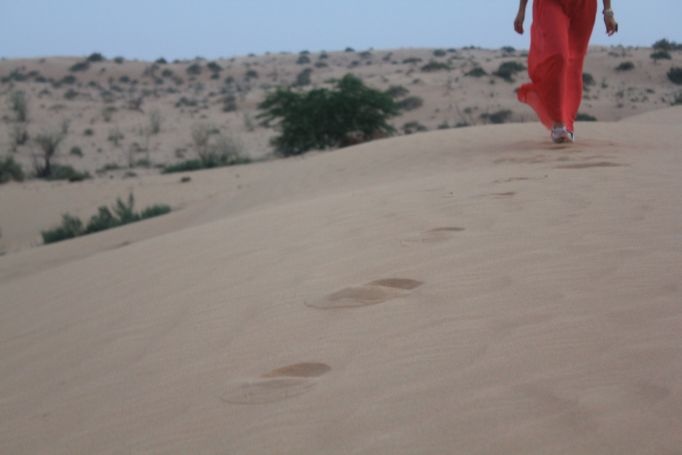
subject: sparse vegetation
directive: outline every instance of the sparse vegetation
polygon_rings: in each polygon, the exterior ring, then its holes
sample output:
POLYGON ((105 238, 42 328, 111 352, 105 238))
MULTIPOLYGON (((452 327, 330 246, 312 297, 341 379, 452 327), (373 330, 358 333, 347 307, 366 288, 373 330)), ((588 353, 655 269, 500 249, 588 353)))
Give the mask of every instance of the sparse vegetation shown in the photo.
POLYGON ((45 244, 53 243, 114 228, 135 222, 169 213, 171 210, 170 206, 163 204, 158 204, 147 207, 141 212, 134 211, 134 197, 131 192, 126 203, 118 197, 115 204, 110 208, 106 206, 100 206, 97 213, 90 218, 86 226, 79 218, 69 214, 63 214, 61 225, 41 232, 42 237, 45 244))
POLYGON ((633 70, 635 67, 634 63, 630 61, 626 61, 621 63, 614 69, 618 72, 624 72, 633 70))
POLYGON ((57 132, 52 132, 46 131, 35 136, 33 140, 39 146, 42 151, 42 162, 34 155, 34 169, 38 178, 51 178, 53 175, 53 169, 52 162, 64 137, 61 131, 57 132))
POLYGON ((576 117, 576 121, 597 121, 597 118, 591 115, 584 113, 578 113, 576 117))
POLYGON ((667 76, 669 80, 675 84, 680 85, 682 84, 682 68, 680 67, 673 67, 668 71, 667 76))
POLYGON ((24 172, 20 164, 15 161, 13 157, 7 157, 0 160, 0 184, 6 183, 13 180, 19 182, 23 181, 25 177, 24 172))
POLYGON ((434 61, 432 61, 427 64, 423 66, 422 66, 421 70, 424 72, 446 71, 451 69, 450 65, 446 63, 434 61))
POLYGON ((514 77, 517 73, 525 70, 526 68, 524 65, 515 61, 506 61, 508 62, 503 62, 493 74, 496 76, 501 78, 508 82, 514 82, 514 77))
POLYGON ((161 130, 162 118, 160 111, 156 110, 152 110, 149 114, 149 125, 148 130, 150 135, 155 135, 159 134, 161 130))
POLYGON ((413 134, 419 132, 423 132, 428 131, 428 128, 420 123, 416 121, 412 121, 404 124, 402 128, 404 134, 408 135, 413 134))
POLYGON ((479 67, 476 67, 466 73, 465 72, 465 76, 479 78, 487 75, 487 73, 483 68, 479 67))
POLYGON ((393 98, 385 93, 368 87, 356 76, 349 74, 336 83, 335 89, 320 88, 304 93, 297 93, 281 88, 267 96, 259 106, 262 112, 258 116, 264 126, 276 125, 282 133, 272 141, 278 152, 286 156, 300 154, 312 149, 328 149, 370 140, 378 135, 386 135, 392 133, 394 129, 387 123, 387 119, 398 114, 398 107, 393 98))
POLYGON ((651 59, 656 60, 654 61, 663 60, 671 60, 672 58, 671 54, 666 50, 659 50, 654 52, 650 55, 651 59))
POLYGON ((480 115, 480 118, 485 121, 492 124, 502 124, 508 122, 512 115, 512 110, 501 110, 491 113, 484 113, 480 115))
POLYGON ((28 121, 28 100, 27 96, 25 92, 20 90, 10 92, 8 99, 9 109, 14 113, 16 122, 24 123, 28 121))
POLYGON ((675 51, 682 50, 682 44, 677 43, 673 41, 672 42, 666 39, 662 39, 655 42, 652 46, 654 50, 669 51, 675 51))
POLYGON ((88 70, 91 64, 87 61, 82 61, 76 63, 69 68, 71 72, 83 72, 88 70))
POLYGON ((417 109, 423 106, 424 103, 422 98, 417 96, 410 96, 398 101, 397 103, 398 107, 401 111, 409 111, 417 109))
POLYGON ((310 85, 311 81, 312 68, 307 68, 303 70, 297 75, 296 80, 294 85, 298 87, 302 87, 305 86, 310 85))
POLYGON ((106 60, 102 54, 97 52, 95 52, 88 56, 86 60, 93 63, 98 62, 104 61, 106 60))

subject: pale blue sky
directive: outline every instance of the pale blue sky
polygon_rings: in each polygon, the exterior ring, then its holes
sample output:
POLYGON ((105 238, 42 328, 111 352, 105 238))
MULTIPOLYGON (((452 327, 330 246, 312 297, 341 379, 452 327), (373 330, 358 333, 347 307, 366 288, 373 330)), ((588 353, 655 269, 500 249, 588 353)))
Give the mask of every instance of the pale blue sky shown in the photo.
MULTIPOLYGON (((358 50, 409 47, 459 47, 469 45, 495 48, 505 45, 528 48, 528 35, 519 38, 511 28, 518 4, 515 0, 229 0, 0 0, 0 57, 25 57, 67 55, 84 55, 97 51, 108 57, 119 56, 138 59, 207 57, 212 58, 264 52, 338 50, 350 46, 358 50)), ((680 43, 682 36, 679 20, 682 16, 682 0, 612 0, 621 26, 621 33, 612 39, 607 38, 599 22, 593 38, 593 44, 650 45, 662 36, 680 43)))

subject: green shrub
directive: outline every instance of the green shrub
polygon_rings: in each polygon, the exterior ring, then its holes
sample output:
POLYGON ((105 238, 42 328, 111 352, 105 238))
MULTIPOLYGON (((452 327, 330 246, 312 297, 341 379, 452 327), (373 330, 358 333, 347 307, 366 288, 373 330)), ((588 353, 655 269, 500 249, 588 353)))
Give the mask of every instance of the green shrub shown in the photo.
POLYGON ((46 244, 94 233, 113 228, 145 219, 169 213, 171 209, 168 205, 162 204, 157 204, 146 208, 140 213, 134 211, 134 196, 130 192, 127 202, 118 198, 115 204, 110 208, 106 206, 100 206, 97 213, 91 217, 84 229, 82 221, 78 218, 68 214, 63 215, 61 225, 55 228, 47 230, 42 232, 43 241, 46 244))
POLYGON ((420 108, 423 104, 423 99, 419 97, 415 96, 411 96, 397 102, 398 108, 402 111, 409 111, 414 110, 420 108))
POLYGON ((309 64, 311 61, 307 54, 303 54, 299 56, 296 62, 296 63, 300 65, 309 64))
POLYGON ((62 222, 59 226, 41 232, 42 237, 45 244, 57 242, 77 237, 83 234, 83 222, 78 218, 68 214, 62 214, 62 222))
POLYGON ((655 42, 652 47, 656 50, 671 51, 682 50, 682 45, 675 42, 672 42, 666 39, 662 39, 655 42))
POLYGON ((186 71, 188 75, 195 76, 200 75, 202 72, 202 67, 199 63, 195 63, 187 67, 186 71))
POLYGON ((433 55, 436 57, 443 57, 447 55, 447 51, 443 49, 437 49, 433 51, 433 55))
POLYGON ((466 73, 465 72, 465 76, 470 77, 474 77, 479 78, 487 75, 487 73, 483 68, 479 67, 476 67, 466 73))
POLYGON ((654 61, 663 60, 670 60, 672 59, 671 55, 668 51, 664 50, 659 50, 654 52, 650 55, 651 59, 656 60, 654 61))
POLYGON ((416 121, 412 121, 404 124, 402 128, 404 133, 407 135, 412 134, 419 132, 429 131, 428 130, 428 128, 416 121))
POLYGON ((512 114, 511 110, 501 110, 491 113, 484 113, 480 115, 480 118, 492 124, 502 124, 508 121, 512 114))
POLYGON ((213 73, 220 73, 223 69, 217 62, 211 61, 213 62, 209 62, 206 66, 210 72, 211 71, 213 73))
POLYGON ((91 64, 87 61, 82 61, 76 63, 69 68, 71 72, 83 72, 88 70, 91 64))
POLYGON ((270 94, 266 98, 258 107, 262 112, 258 115, 264 126, 270 126, 274 121, 282 133, 272 140, 277 152, 286 156, 300 154, 312 149, 326 149, 369 140, 379 134, 389 134, 395 130, 387 123, 387 119, 399 113, 398 106, 392 97, 383 92, 365 86, 362 80, 349 73, 336 83, 335 89, 315 89, 305 93, 297 93, 281 88, 270 94))
POLYGON ((16 121, 24 123, 28 121, 28 99, 25 91, 18 90, 10 93, 8 98, 8 102, 10 110, 14 112, 16 121))
POLYGON ((432 72, 446 70, 446 71, 451 69, 450 65, 446 63, 440 62, 432 61, 427 64, 423 66, 422 65, 421 71, 426 72, 432 72))
POLYGON ((626 61, 619 64, 615 69, 616 71, 620 72, 624 72, 633 70, 635 67, 634 63, 630 61, 626 61))
POLYGON ((593 76, 589 73, 583 73, 582 78, 584 87, 588 87, 592 86, 595 84, 595 80, 593 76))
POLYGON ((410 57, 405 59, 404 59, 402 63, 405 64, 414 64, 419 63, 423 60, 420 58, 414 57, 410 57))
POLYGON ((311 81, 312 68, 307 68, 303 70, 297 75, 296 80, 294 85, 298 87, 302 87, 305 86, 310 85, 311 81))
POLYGON ((91 178, 91 176, 88 172, 78 171, 72 167, 67 165, 53 164, 51 167, 51 171, 49 175, 41 176, 50 181, 65 180, 71 182, 77 182, 85 180, 91 178))
POLYGON ((88 56, 86 60, 89 62, 99 62, 104 61, 106 60, 104 56, 100 53, 96 52, 88 56))
POLYGON ((391 86, 384 92, 393 98, 401 98, 408 95, 410 90, 401 85, 393 85, 395 86, 391 86))
POLYGON ((25 124, 15 124, 10 128, 9 133, 10 137, 11 145, 14 150, 19 146, 26 144, 30 138, 27 130, 25 124))
POLYGON ((576 117, 576 121, 597 121, 597 118, 591 115, 583 113, 578 113, 576 117))
POLYGON ((120 64, 124 63, 125 59, 123 57, 119 56, 118 56, 113 59, 116 64, 120 64))
POLYGON ((249 81, 253 79, 257 79, 259 78, 259 74, 256 70, 252 69, 249 69, 245 74, 245 78, 248 82, 249 81))
POLYGON ((52 132, 46 131, 35 136, 34 141, 42 150, 43 154, 43 161, 41 164, 36 158, 34 162, 34 167, 36 172, 36 176, 40 178, 49 178, 53 175, 52 160, 57 152, 60 144, 64 138, 63 132, 52 132))
POLYGON ((20 182, 24 180, 24 173, 22 168, 20 164, 16 162, 13 157, 7 157, 0 160, 0 184, 8 182, 12 180, 20 182))
POLYGON ((83 157, 83 153, 81 148, 77 146, 73 146, 70 150, 70 155, 76 156, 79 157, 83 157))
POLYGON ((513 78, 515 74, 522 71, 526 69, 525 66, 515 61, 506 61, 508 62, 503 62, 493 74, 496 76, 501 78, 508 82, 512 82, 515 80, 513 78))
POLYGON ((668 71, 667 75, 670 81, 678 85, 682 84, 682 68, 678 67, 673 67, 668 71))

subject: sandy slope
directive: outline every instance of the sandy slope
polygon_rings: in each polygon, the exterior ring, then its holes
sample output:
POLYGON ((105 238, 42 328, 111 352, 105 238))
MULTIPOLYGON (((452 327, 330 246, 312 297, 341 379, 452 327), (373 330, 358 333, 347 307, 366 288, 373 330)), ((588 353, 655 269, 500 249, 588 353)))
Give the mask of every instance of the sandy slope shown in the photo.
MULTIPOLYGON (((0 256, 0 453, 444 454, 621 454, 680 454, 682 418, 682 290, 682 227, 679 134, 671 119, 682 115, 679 108, 659 113, 659 121, 580 125, 578 146, 557 147, 540 140, 542 129, 530 124, 442 131, 376 142, 337 152, 193 175, 194 189, 176 198, 188 208, 173 215, 65 243, 0 256), (234 191, 236 171, 247 191, 234 191)), ((181 188, 176 178, 151 180, 146 198, 165 188, 181 188)))

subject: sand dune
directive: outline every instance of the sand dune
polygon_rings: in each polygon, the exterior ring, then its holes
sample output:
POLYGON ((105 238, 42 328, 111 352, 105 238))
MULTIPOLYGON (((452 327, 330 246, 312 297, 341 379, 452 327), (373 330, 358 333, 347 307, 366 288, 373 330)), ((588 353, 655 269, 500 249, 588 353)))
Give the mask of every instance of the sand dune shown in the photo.
MULTIPOLYGON (((379 141, 331 153, 194 174, 188 185, 169 175, 140 179, 134 193, 145 203, 163 194, 183 210, 154 220, 58 244, 14 252, 0 258, 0 453, 32 453, 456 454, 675 454, 682 448, 682 306, 682 226, 679 136, 675 122, 681 107, 625 122, 580 124, 576 146, 551 146, 538 125, 503 125, 441 131, 379 141)), ((73 185, 72 209, 88 211, 88 196, 126 191, 128 183, 96 181, 73 185)), ((36 204, 46 191, 33 182, 24 196, 36 204)))

